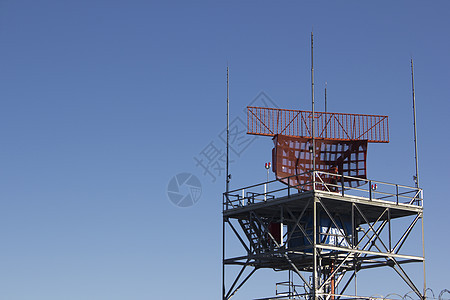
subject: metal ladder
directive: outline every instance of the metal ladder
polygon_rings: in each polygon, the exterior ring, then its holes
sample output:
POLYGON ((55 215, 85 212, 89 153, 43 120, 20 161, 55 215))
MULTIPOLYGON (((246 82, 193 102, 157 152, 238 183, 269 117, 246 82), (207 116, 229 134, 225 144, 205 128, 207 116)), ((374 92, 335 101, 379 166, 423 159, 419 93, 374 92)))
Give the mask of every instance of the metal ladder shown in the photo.
POLYGON ((250 247, 253 251, 258 252, 263 249, 262 248, 262 243, 261 243, 263 238, 261 235, 261 229, 255 221, 253 221, 246 219, 241 219, 243 220, 238 220, 238 221, 246 236, 250 243, 250 247))

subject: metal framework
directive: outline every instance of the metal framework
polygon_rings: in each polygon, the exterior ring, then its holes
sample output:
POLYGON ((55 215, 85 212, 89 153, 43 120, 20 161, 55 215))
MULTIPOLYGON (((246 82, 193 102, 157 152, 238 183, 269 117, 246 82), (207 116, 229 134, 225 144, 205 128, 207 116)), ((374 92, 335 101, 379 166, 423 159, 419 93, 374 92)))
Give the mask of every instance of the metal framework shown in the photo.
POLYGON ((286 178, 287 185, 275 180, 223 193, 223 221, 229 236, 223 236, 224 254, 223 267, 228 275, 234 268, 234 279, 224 278, 223 299, 230 299, 252 276, 259 269, 273 269, 277 271, 289 271, 289 281, 277 283, 275 295, 266 299, 321 299, 328 300, 365 298, 351 291, 352 282, 356 282, 356 277, 359 271, 373 268, 388 267, 392 268, 417 296, 424 299, 425 290, 422 294, 402 265, 412 263, 424 263, 424 253, 408 253, 404 245, 413 231, 423 219, 423 204, 422 191, 420 188, 356 178, 365 182, 359 187, 346 186, 345 182, 355 178, 319 171, 310 171, 303 174, 311 179, 301 184, 290 185, 291 180, 286 178), (240 255, 225 256, 225 245, 228 238, 235 238, 242 247, 240 255), (331 176, 337 176, 339 180, 332 182, 323 179, 331 176), (293 277, 301 283, 294 284, 293 277))
MULTIPOLYGON (((389 142, 388 116, 322 112, 314 112, 315 122, 315 138, 321 139, 346 141, 365 140, 372 142, 385 143, 389 142)), ((268 136, 273 136, 279 134, 296 137, 312 138, 312 111, 306 111, 261 107, 253 107, 249 106, 247 109, 248 134, 268 136)))

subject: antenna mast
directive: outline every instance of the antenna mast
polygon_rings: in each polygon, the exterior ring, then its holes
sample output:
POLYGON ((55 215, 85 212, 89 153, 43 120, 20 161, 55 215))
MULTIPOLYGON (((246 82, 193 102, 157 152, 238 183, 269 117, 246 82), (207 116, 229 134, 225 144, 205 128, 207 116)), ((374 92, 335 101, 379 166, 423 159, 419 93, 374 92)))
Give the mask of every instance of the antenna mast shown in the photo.
MULTIPOLYGON (((325 82, 325 115, 327 112, 327 82, 325 82)), ((327 127, 329 126, 326 126, 325 129, 325 137, 329 137, 327 135, 327 127)))
POLYGON ((312 99, 312 148, 313 146, 312 153, 313 157, 312 162, 313 160, 313 167, 312 169, 314 172, 315 168, 315 112, 314 107, 315 109, 314 94, 314 76, 313 57, 313 32, 311 32, 311 79, 312 99))
MULTIPOLYGON (((411 73, 412 83, 413 117, 414 134, 415 154, 415 168, 416 174, 414 177, 416 188, 419 188, 419 184, 418 161, 418 152, 417 141, 416 118, 415 100, 414 77, 414 73, 413 60, 411 57, 411 73)), ((422 225, 422 248, 424 261, 423 259, 423 291, 424 299, 426 299, 426 296, 425 298, 427 288, 426 287, 426 277, 425 254, 425 249, 424 230, 424 226, 423 213, 422 216, 421 221, 422 225)))
MULTIPOLYGON (((229 170, 229 68, 227 63, 227 114, 226 112, 227 118, 227 128, 226 133, 227 131, 226 152, 226 196, 228 202, 229 184, 230 179, 229 170)), ((222 234, 222 259, 224 262, 225 256, 225 232, 226 234, 225 225, 225 219, 223 219, 222 234)), ((225 264, 222 264, 222 291, 223 299, 226 299, 225 292, 226 291, 225 286, 225 264)))
POLYGON ((226 155, 226 191, 228 194, 229 190, 230 175, 229 172, 229 68, 227 65, 227 136, 226 155))
POLYGON ((411 57, 411 67, 412 85, 413 115, 414 136, 415 152, 415 174, 414 179, 416 187, 419 187, 419 181, 418 160, 418 153, 417 140, 416 119, 415 99, 414 80, 414 78, 413 59, 411 57))

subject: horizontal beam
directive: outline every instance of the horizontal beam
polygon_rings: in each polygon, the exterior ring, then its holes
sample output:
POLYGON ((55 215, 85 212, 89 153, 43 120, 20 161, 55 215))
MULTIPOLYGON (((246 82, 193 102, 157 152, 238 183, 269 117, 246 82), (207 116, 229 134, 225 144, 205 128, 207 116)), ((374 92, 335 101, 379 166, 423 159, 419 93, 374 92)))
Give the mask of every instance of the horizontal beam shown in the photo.
POLYGON ((417 262, 423 262, 424 258, 422 257, 409 255, 405 255, 386 252, 381 252, 362 250, 348 248, 332 246, 328 245, 318 245, 315 247, 322 249, 340 251, 358 254, 369 255, 380 256, 389 258, 413 260, 417 262))

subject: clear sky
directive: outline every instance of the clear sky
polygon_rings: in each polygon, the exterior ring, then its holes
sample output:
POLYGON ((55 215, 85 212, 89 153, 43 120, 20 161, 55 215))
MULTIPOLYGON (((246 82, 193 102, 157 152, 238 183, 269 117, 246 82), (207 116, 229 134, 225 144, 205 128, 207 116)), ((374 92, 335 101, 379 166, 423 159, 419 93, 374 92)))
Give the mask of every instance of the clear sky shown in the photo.
MULTIPOLYGON (((137 1, 96 0, 62 1, 1 0, 0 8, 0 300, 159 299, 219 299, 221 290, 221 194, 225 188, 223 171, 216 168, 208 174, 194 161, 214 145, 222 153, 226 150, 220 138, 226 123, 226 65, 230 67, 231 120, 245 120, 244 108, 255 99, 268 98, 279 107, 310 110, 310 32, 314 30, 317 111, 323 109, 323 87, 328 83, 328 111, 390 115, 390 144, 369 144, 368 175, 374 179, 411 185, 414 168, 410 59, 414 58, 421 187, 425 190, 425 230, 428 286, 436 293, 450 288, 448 250, 450 245, 448 237, 450 203, 447 190, 449 186, 450 41, 450 1, 137 1), (193 174, 201 182, 202 192, 194 205, 182 208, 170 202, 167 190, 172 177, 181 173, 193 174)), ((264 163, 270 160, 272 142, 261 136, 232 154, 232 189, 265 180, 264 163)), ((263 272, 249 282, 237 299, 247 299, 259 289, 257 296, 271 296, 275 288, 263 272)), ((381 277, 374 277, 371 287, 379 285, 381 294, 394 293, 405 294, 405 284, 385 284, 381 277)), ((389 276, 397 278, 392 270, 389 276)))

